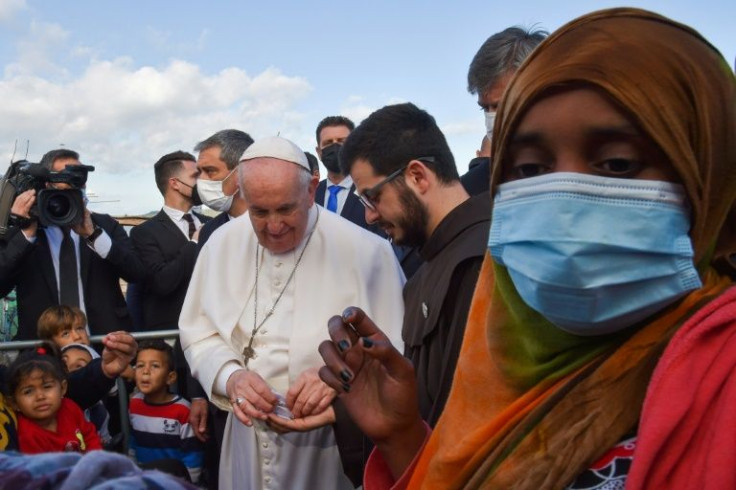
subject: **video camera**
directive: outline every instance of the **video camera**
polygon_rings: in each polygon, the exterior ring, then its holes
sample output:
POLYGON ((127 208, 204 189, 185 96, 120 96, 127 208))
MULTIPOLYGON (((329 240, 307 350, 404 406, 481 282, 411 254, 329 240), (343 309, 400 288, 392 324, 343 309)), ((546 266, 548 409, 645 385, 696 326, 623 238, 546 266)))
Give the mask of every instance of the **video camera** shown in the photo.
POLYGON ((21 225, 22 218, 12 215, 11 210, 13 203, 18 195, 30 189, 37 191, 35 204, 31 210, 31 218, 37 218, 41 225, 71 226, 83 221, 85 207, 84 196, 82 190, 86 184, 88 172, 94 171, 94 167, 86 165, 67 165, 65 169, 59 172, 50 171, 39 163, 32 163, 25 160, 20 160, 12 163, 5 175, 0 181, 0 237, 4 237, 10 228, 21 225), (59 189, 47 188, 46 183, 61 183, 69 185, 70 189, 59 189))

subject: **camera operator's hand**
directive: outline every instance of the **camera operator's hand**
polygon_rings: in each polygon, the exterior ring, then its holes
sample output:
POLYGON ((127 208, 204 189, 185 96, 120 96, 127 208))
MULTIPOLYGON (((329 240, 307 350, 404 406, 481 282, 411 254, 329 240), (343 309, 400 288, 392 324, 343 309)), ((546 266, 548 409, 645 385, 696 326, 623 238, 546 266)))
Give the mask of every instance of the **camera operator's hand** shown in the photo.
MULTIPOLYGON (((36 200, 36 191, 33 189, 29 189, 16 197, 11 208, 11 213, 24 218, 31 218, 30 211, 36 200)), ((22 231, 27 238, 32 238, 36 236, 38 224, 34 219, 33 223, 22 231)))
POLYGON ((71 229, 76 233, 83 238, 87 238, 93 233, 94 229, 94 224, 91 218, 91 214, 89 210, 85 208, 84 213, 84 217, 83 221, 71 227, 71 229))

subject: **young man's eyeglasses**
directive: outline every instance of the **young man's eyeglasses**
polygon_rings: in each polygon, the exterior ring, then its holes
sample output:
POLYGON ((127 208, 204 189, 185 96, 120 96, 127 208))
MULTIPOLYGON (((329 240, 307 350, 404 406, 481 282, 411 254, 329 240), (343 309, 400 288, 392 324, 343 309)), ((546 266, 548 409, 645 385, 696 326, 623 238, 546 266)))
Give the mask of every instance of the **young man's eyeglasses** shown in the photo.
MULTIPOLYGON (((381 188, 402 174, 411 162, 407 163, 370 188, 366 189, 360 193, 356 187, 354 193, 359 199, 363 206, 372 211, 376 212, 376 200, 379 194, 381 188)), ((431 157, 420 157, 411 160, 418 160, 427 163, 434 163, 436 158, 429 156, 431 157)))

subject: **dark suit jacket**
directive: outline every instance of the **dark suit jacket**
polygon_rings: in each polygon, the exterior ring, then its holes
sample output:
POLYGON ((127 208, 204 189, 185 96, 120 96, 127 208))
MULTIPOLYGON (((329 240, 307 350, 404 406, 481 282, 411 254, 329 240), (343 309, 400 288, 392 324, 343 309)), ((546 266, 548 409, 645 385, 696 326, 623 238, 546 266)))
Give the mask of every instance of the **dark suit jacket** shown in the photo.
MULTIPOLYGON (((145 279, 135 286, 140 300, 142 313, 142 325, 140 329, 146 331, 156 330, 177 329, 179 316, 181 311, 198 253, 197 243, 189 240, 162 209, 157 215, 131 230, 131 237, 136 250, 147 272, 145 279)), ((204 397, 205 393, 197 381, 192 378, 178 339, 174 347, 174 352, 178 373, 178 393, 188 398, 204 397)), ((197 217, 203 224, 211 218, 195 213, 197 217)))
MULTIPOLYGON (((131 236, 135 249, 146 271, 145 279, 137 286, 140 290, 142 300, 143 330, 174 329, 178 327, 178 320, 196 260, 198 244, 188 239, 162 209, 155 217, 131 229, 131 236)), ((211 218, 197 214, 197 218, 204 223, 211 218)))
MULTIPOLYGON (((103 334, 118 330, 131 330, 131 321, 120 287, 120 278, 130 282, 138 280, 143 276, 143 266, 134 251, 131 241, 124 229, 109 215, 92 213, 92 221, 107 233, 113 242, 107 258, 103 259, 82 240, 80 244, 80 271, 88 323, 93 334, 103 334)), ((18 229, 11 232, 5 241, 0 242, 0 296, 6 296, 15 286, 18 308, 19 328, 16 340, 36 339, 37 321, 43 311, 50 306, 59 304, 57 280, 46 235, 43 229, 39 227, 35 243, 30 243, 18 229)))
POLYGON ((214 231, 224 224, 228 223, 230 219, 228 214, 224 212, 218 215, 214 218, 205 223, 200 231, 198 242, 198 247, 199 251, 206 242, 214 231))
MULTIPOLYGON (((365 220, 365 213, 364 208, 357 197, 354 193, 355 185, 353 184, 348 191, 348 195, 340 215, 357 225, 380 236, 385 236, 381 229, 374 225, 368 225, 365 220)), ((327 181, 326 179, 319 182, 316 190, 315 201, 320 205, 324 205, 327 186, 327 181)))
POLYGON ((467 173, 461 176, 461 183, 468 193, 472 196, 480 194, 484 192, 488 192, 490 187, 490 158, 486 157, 479 157, 471 160, 471 165, 467 173), (478 162, 474 165, 472 164, 478 162))

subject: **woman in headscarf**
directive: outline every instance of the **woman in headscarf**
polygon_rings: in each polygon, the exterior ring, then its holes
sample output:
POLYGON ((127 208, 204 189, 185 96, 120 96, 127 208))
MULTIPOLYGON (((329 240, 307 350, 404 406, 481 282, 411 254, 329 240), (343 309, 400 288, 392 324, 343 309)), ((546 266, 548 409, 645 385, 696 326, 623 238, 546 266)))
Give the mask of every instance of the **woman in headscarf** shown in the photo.
POLYGON ((736 251, 736 80, 720 53, 694 30, 653 13, 635 9, 614 9, 588 14, 560 28, 537 48, 512 80, 500 107, 493 141, 496 160, 491 183, 494 204, 489 249, 476 290, 449 401, 431 436, 418 418, 411 369, 373 323, 356 307, 329 321, 331 340, 320 347, 326 364, 321 377, 338 390, 351 415, 377 446, 366 471, 366 488, 565 488, 592 488, 602 476, 632 488, 736 488, 736 382, 736 287, 711 266, 716 259, 736 251))

